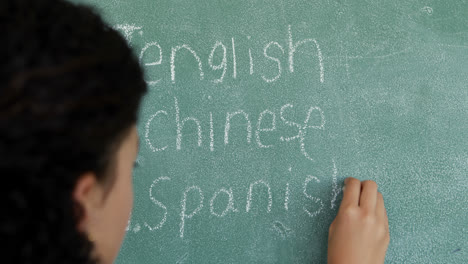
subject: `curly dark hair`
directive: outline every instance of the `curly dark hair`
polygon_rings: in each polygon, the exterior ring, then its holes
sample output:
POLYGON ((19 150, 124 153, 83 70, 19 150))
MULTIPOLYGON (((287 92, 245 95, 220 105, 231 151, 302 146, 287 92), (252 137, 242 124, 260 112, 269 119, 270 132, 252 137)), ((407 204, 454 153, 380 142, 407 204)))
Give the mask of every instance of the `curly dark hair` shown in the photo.
POLYGON ((76 229, 82 211, 72 197, 72 192, 80 176, 87 172, 94 172, 99 182, 113 180, 110 171, 115 151, 130 128, 136 121, 141 99, 147 89, 139 63, 122 36, 103 22, 101 18, 89 7, 58 0, 0 0, 0 30, 2 37, 0 44, 0 170, 3 178, 0 199, 2 211, 0 218, 0 237, 3 242, 1 260, 7 263, 98 263, 91 256, 93 245, 84 234, 76 229))

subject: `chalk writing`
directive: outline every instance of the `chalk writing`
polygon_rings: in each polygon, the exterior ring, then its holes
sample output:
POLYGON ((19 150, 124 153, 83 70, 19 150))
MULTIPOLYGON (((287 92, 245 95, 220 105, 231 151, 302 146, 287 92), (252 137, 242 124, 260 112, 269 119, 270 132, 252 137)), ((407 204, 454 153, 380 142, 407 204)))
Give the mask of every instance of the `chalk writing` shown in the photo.
MULTIPOLYGON (((192 185, 184 190, 180 201, 179 228, 179 237, 184 238, 186 234, 186 228, 187 220, 191 219, 203 210, 205 201, 203 189, 196 185, 192 185), (194 208, 187 208, 190 193, 191 204, 197 205, 194 208)), ((320 178, 310 175, 306 175, 302 185, 291 188, 290 182, 286 182, 286 195, 284 205, 279 206, 284 207, 284 211, 288 214, 289 210, 290 193, 295 189, 301 189, 303 197, 317 206, 314 210, 307 209, 311 206, 302 205, 302 211, 309 217, 315 217, 323 212, 324 206, 323 199, 312 195, 308 189, 313 184, 321 184, 320 178)), ((232 213, 241 213, 235 207, 236 201, 235 199, 236 195, 231 187, 223 187, 213 193, 209 202, 209 211, 210 215, 220 218, 228 217, 232 213), (224 199, 217 199, 222 196, 227 197, 227 201, 224 199)), ((252 214, 252 207, 254 200, 254 193, 259 193, 263 192, 267 194, 267 204, 264 210, 259 210, 253 214, 258 214, 262 212, 270 213, 274 207, 273 196, 273 189, 268 181, 264 180, 258 180, 250 183, 246 192, 245 211, 246 215, 252 214)), ((161 230, 170 217, 170 212, 174 211, 168 206, 156 199, 156 194, 155 189, 161 182, 166 181, 166 184, 174 184, 169 177, 164 176, 155 179, 151 185, 149 191, 149 196, 152 203, 164 211, 163 217, 156 225, 151 225, 145 221, 144 224, 148 231, 161 230)), ((336 199, 337 193, 340 188, 338 187, 335 179, 338 172, 335 160, 333 160, 333 166, 331 175, 334 187, 330 194, 332 202, 336 199)), ((288 236, 291 230, 278 221, 273 222, 273 228, 284 238, 288 236)), ((127 227, 127 231, 139 232, 141 228, 137 223, 132 227, 130 221, 127 227)), ((289 167, 287 170, 291 174, 293 168, 289 167)))
MULTIPOLYGON (((138 26, 137 26, 134 24, 118 24, 113 27, 114 29, 122 31, 125 38, 130 44, 131 41, 133 36, 133 32, 142 29, 142 27, 138 26)), ((142 32, 141 30, 140 32, 142 32)))
POLYGON ((262 76, 263 80, 264 80, 267 82, 273 82, 277 80, 281 75, 282 71, 281 66, 281 62, 278 58, 274 57, 271 56, 267 54, 267 50, 269 49, 271 45, 273 45, 277 46, 284 54, 284 50, 280 44, 276 42, 271 42, 267 44, 264 49, 264 56, 267 58, 276 62, 278 67, 278 74, 272 78, 267 78, 264 76, 262 76))
MULTIPOLYGON (((177 60, 178 54, 184 51, 180 56, 192 55, 199 73, 199 79, 204 80, 205 73, 204 70, 204 63, 208 63, 208 67, 213 71, 222 71, 219 77, 211 81, 215 83, 222 83, 228 68, 232 66, 232 80, 237 79, 239 65, 237 61, 238 57, 236 50, 236 41, 235 37, 230 37, 232 57, 232 61, 229 61, 227 56, 228 48, 221 40, 216 40, 209 54, 207 60, 201 58, 196 50, 186 43, 173 46, 169 49, 160 45, 156 40, 145 43, 139 54, 140 63, 150 73, 154 67, 164 65, 165 62, 163 54, 166 49, 170 50, 170 55, 165 55, 170 57, 170 79, 172 83, 176 83, 177 60), (157 55, 157 59, 151 62, 144 62, 145 55, 154 49, 157 55), (217 64, 214 63, 214 57, 219 47, 222 51, 222 60, 217 64)), ((279 41, 270 41, 263 45, 263 56, 266 61, 271 61, 275 63, 277 68, 277 74, 273 76, 260 76, 265 82, 270 83, 277 81, 282 76, 282 64, 281 66, 282 57, 278 56, 271 56, 270 51, 274 49, 281 51, 281 56, 287 56, 287 58, 282 58, 289 63, 289 73, 291 74, 295 72, 294 61, 297 49, 311 49, 306 45, 309 43, 313 44, 313 48, 317 55, 319 72, 318 74, 320 83, 324 83, 325 78, 324 59, 319 43, 315 38, 306 38, 296 42, 293 41, 292 27, 288 24, 287 31, 287 36, 288 42, 283 44, 289 45, 287 54, 279 41)), ((141 37, 143 33, 142 27, 134 24, 119 24, 114 26, 115 29, 120 31, 130 44, 136 31, 141 37)), ((249 45, 248 49, 249 71, 249 75, 254 77, 254 57, 253 50, 249 45)), ((147 81, 148 85, 153 86, 158 85, 164 79, 164 75, 160 78, 147 81)), ((249 41, 251 36, 246 36, 249 41)))
POLYGON ((155 117, 156 117, 160 114, 163 114, 167 116, 167 112, 162 110, 160 110, 158 111, 150 117, 146 123, 145 128, 145 140, 147 144, 153 152, 166 150, 165 149, 168 147, 167 145, 161 148, 154 147, 149 137, 150 131, 150 127, 151 123, 155 117))
MULTIPOLYGON (((152 62, 148 63, 144 63, 145 66, 153 66, 160 65, 162 62, 163 56, 161 46, 156 42, 150 42, 145 45, 140 54, 139 61, 140 59, 140 64, 142 63, 144 56, 147 50, 151 47, 157 47, 159 51, 159 60, 152 62)), ((149 81, 146 82, 150 85, 154 85, 158 83, 161 79, 157 79, 159 80, 149 81)))
MULTIPOLYGON (((221 43, 223 42, 217 41, 214 46, 209 56, 208 63, 211 69, 216 71, 222 69, 222 74, 219 79, 216 79, 212 81, 215 83, 220 83, 222 82, 227 69, 227 53, 226 46, 225 46, 221 43), (213 65, 213 57, 216 50, 219 46, 222 47, 223 51, 223 57, 221 63, 218 65, 213 65)), ((235 55, 236 54, 232 55, 235 56, 235 55)), ((234 49, 233 52, 234 54, 234 49)))
POLYGON ((153 231, 158 229, 162 227, 166 221, 167 217, 167 207, 159 201, 153 197, 153 188, 161 181, 168 181, 171 179, 168 177, 160 177, 153 181, 153 182, 150 188, 149 193, 150 198, 153 203, 158 206, 164 210, 164 214, 163 218, 157 225, 153 226, 151 226, 146 222, 143 224, 151 231, 153 231))
POLYGON ((231 119, 234 117, 238 115, 243 115, 246 120, 247 138, 247 142, 250 143, 251 141, 252 133, 251 122, 250 122, 248 114, 247 114, 243 111, 242 110, 232 113, 227 113, 226 117, 225 132, 224 139, 224 143, 227 145, 229 142, 229 133, 231 126, 231 119))
POLYGON ((211 214, 216 216, 219 217, 223 217, 230 211, 236 212, 234 211, 236 211, 234 207, 234 199, 232 191, 232 189, 226 190, 225 188, 221 188, 223 189, 218 190, 213 196, 210 201, 210 210, 211 214), (216 213, 214 210, 214 202, 220 193, 224 193, 228 195, 229 198, 228 203, 225 208, 221 213, 216 213))
POLYGON ((272 195, 270 185, 265 182, 266 181, 260 180, 251 184, 250 185, 247 197, 246 210, 246 212, 249 212, 251 207, 252 197, 252 193, 253 189, 256 185, 260 185, 260 184, 264 185, 267 189, 268 193, 268 202, 267 211, 269 212, 271 211, 272 203, 272 195))
POLYGON ((292 230, 284 225, 284 224, 279 221, 275 221, 272 225, 275 231, 284 239, 288 237, 292 232, 292 230))
POLYGON ((321 199, 316 197, 311 196, 307 191, 307 187, 309 183, 310 182, 314 180, 314 182, 315 180, 318 184, 320 181, 317 177, 309 175, 306 179, 303 186, 303 192, 305 196, 316 203, 320 204, 320 208, 317 210, 313 212, 309 211, 306 207, 303 207, 304 210, 310 217, 314 217, 318 215, 322 210, 324 206, 324 205, 321 199))
POLYGON ((174 84, 175 82, 175 73, 176 75, 175 68, 175 61, 177 52, 181 49, 185 49, 189 51, 191 53, 198 63, 198 66, 200 74, 200 80, 203 80, 204 76, 204 73, 202 67, 202 63, 200 58, 194 50, 189 46, 185 44, 184 45, 178 46, 172 48, 171 57, 171 68, 170 66, 171 72, 171 79, 174 84))
MULTIPOLYGON (((302 123, 295 122, 290 119, 287 112, 292 112, 294 107, 292 104, 285 104, 280 109, 280 118, 284 127, 292 127, 297 129, 297 134, 292 136, 279 136, 280 142, 290 142, 294 140, 298 140, 301 154, 308 159, 313 161, 312 156, 306 148, 306 139, 308 129, 323 130, 326 122, 324 113, 320 107, 316 106, 309 107, 304 119, 302 123), (314 116, 319 118, 312 118, 314 116)), ((177 97, 174 97, 175 125, 177 133, 175 146, 178 151, 183 149, 182 142, 185 124, 189 121, 193 122, 196 126, 197 142, 197 146, 202 146, 203 142, 203 129, 201 119, 193 116, 189 117, 181 118, 180 107, 177 97)), ((230 141, 230 134, 233 127, 232 122, 243 124, 235 127, 241 127, 245 124, 247 145, 251 143, 252 133, 252 126, 249 114, 243 110, 237 110, 239 111, 226 113, 224 128, 224 145, 228 145, 230 141)), ((255 132, 255 141, 257 146, 262 149, 271 148, 274 144, 265 145, 262 141, 261 135, 277 131, 276 115, 272 110, 266 109, 259 114, 255 132), (266 116, 272 117, 265 120, 266 116)), ((154 152, 165 151, 168 147, 167 143, 162 147, 155 147, 153 143, 154 139, 150 138, 151 130, 157 126, 151 124, 156 117, 168 116, 168 111, 160 110, 150 116, 145 125, 145 140, 149 148, 154 152)), ((209 119, 209 148, 212 152, 216 150, 213 113, 209 111, 209 117, 203 120, 209 119)), ((164 130, 164 127, 159 128, 164 130)))
POLYGON ((202 132, 201 125, 199 120, 193 117, 187 117, 180 121, 180 112, 178 102, 176 97, 174 97, 176 114, 177 134, 176 147, 177 151, 181 149, 182 139, 182 130, 184 126, 187 121, 192 121, 196 124, 197 128, 198 141, 197 142, 198 146, 201 146, 202 142, 202 132))
POLYGON ((337 170, 335 161, 333 158, 332 163, 333 161, 333 166, 332 185, 332 196, 330 209, 334 209, 336 200, 338 196, 341 191, 339 187, 338 188, 337 177, 337 170))
POLYGON ((181 217, 180 226, 180 237, 183 238, 184 236, 185 225, 185 221, 186 219, 190 219, 196 214, 203 208, 203 204, 204 198, 202 190, 197 186, 191 186, 185 190, 183 194, 183 198, 181 202, 181 210, 180 219, 181 217), (186 212, 187 194, 193 190, 197 190, 199 194, 200 201, 199 204, 196 209, 193 210, 190 214, 186 214, 186 212))

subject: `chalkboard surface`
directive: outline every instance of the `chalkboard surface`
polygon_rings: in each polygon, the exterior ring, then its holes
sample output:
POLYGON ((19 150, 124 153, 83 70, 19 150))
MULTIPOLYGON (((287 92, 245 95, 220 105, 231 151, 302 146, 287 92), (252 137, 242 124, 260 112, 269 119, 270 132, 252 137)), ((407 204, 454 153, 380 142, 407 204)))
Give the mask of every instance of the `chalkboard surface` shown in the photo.
POLYGON ((138 125, 141 141, 141 148, 134 174, 135 204, 125 240, 117 263, 326 263, 328 227, 336 214, 340 202, 343 179, 348 176, 376 180, 384 196, 389 215, 391 238, 386 263, 466 263, 468 256, 468 3, 464 0, 443 1, 427 0, 404 1, 360 0, 247 1, 209 0, 197 1, 115 0, 81 1, 95 6, 110 24, 124 35, 141 61, 150 90, 144 100, 138 125))

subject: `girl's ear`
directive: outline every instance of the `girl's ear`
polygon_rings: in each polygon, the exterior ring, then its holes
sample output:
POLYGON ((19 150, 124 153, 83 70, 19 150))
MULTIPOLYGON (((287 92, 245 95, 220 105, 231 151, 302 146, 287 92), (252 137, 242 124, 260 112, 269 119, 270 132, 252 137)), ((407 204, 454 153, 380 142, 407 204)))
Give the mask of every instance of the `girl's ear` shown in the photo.
POLYGON ((90 219, 97 208, 99 200, 100 187, 97 181, 94 173, 85 173, 80 177, 75 186, 73 193, 73 199, 78 203, 82 210, 78 224, 77 228, 82 232, 89 233, 89 229, 90 219))

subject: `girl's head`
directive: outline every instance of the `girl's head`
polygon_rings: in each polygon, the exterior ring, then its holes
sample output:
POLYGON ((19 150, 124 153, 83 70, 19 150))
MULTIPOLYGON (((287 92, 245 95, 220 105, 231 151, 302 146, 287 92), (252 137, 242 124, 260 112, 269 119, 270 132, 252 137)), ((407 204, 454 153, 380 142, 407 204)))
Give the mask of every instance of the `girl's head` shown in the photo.
POLYGON ((112 262, 117 253, 124 235, 132 204, 132 185, 131 172, 137 151, 138 141, 135 124, 141 98, 146 91, 142 70, 124 39, 88 8, 57 0, 1 0, 0 5, 0 30, 2 37, 0 44, 0 171, 3 179, 0 203, 3 211, 0 217, 0 236, 5 243, 2 250, 2 259, 8 259, 10 263, 81 263, 112 262))

